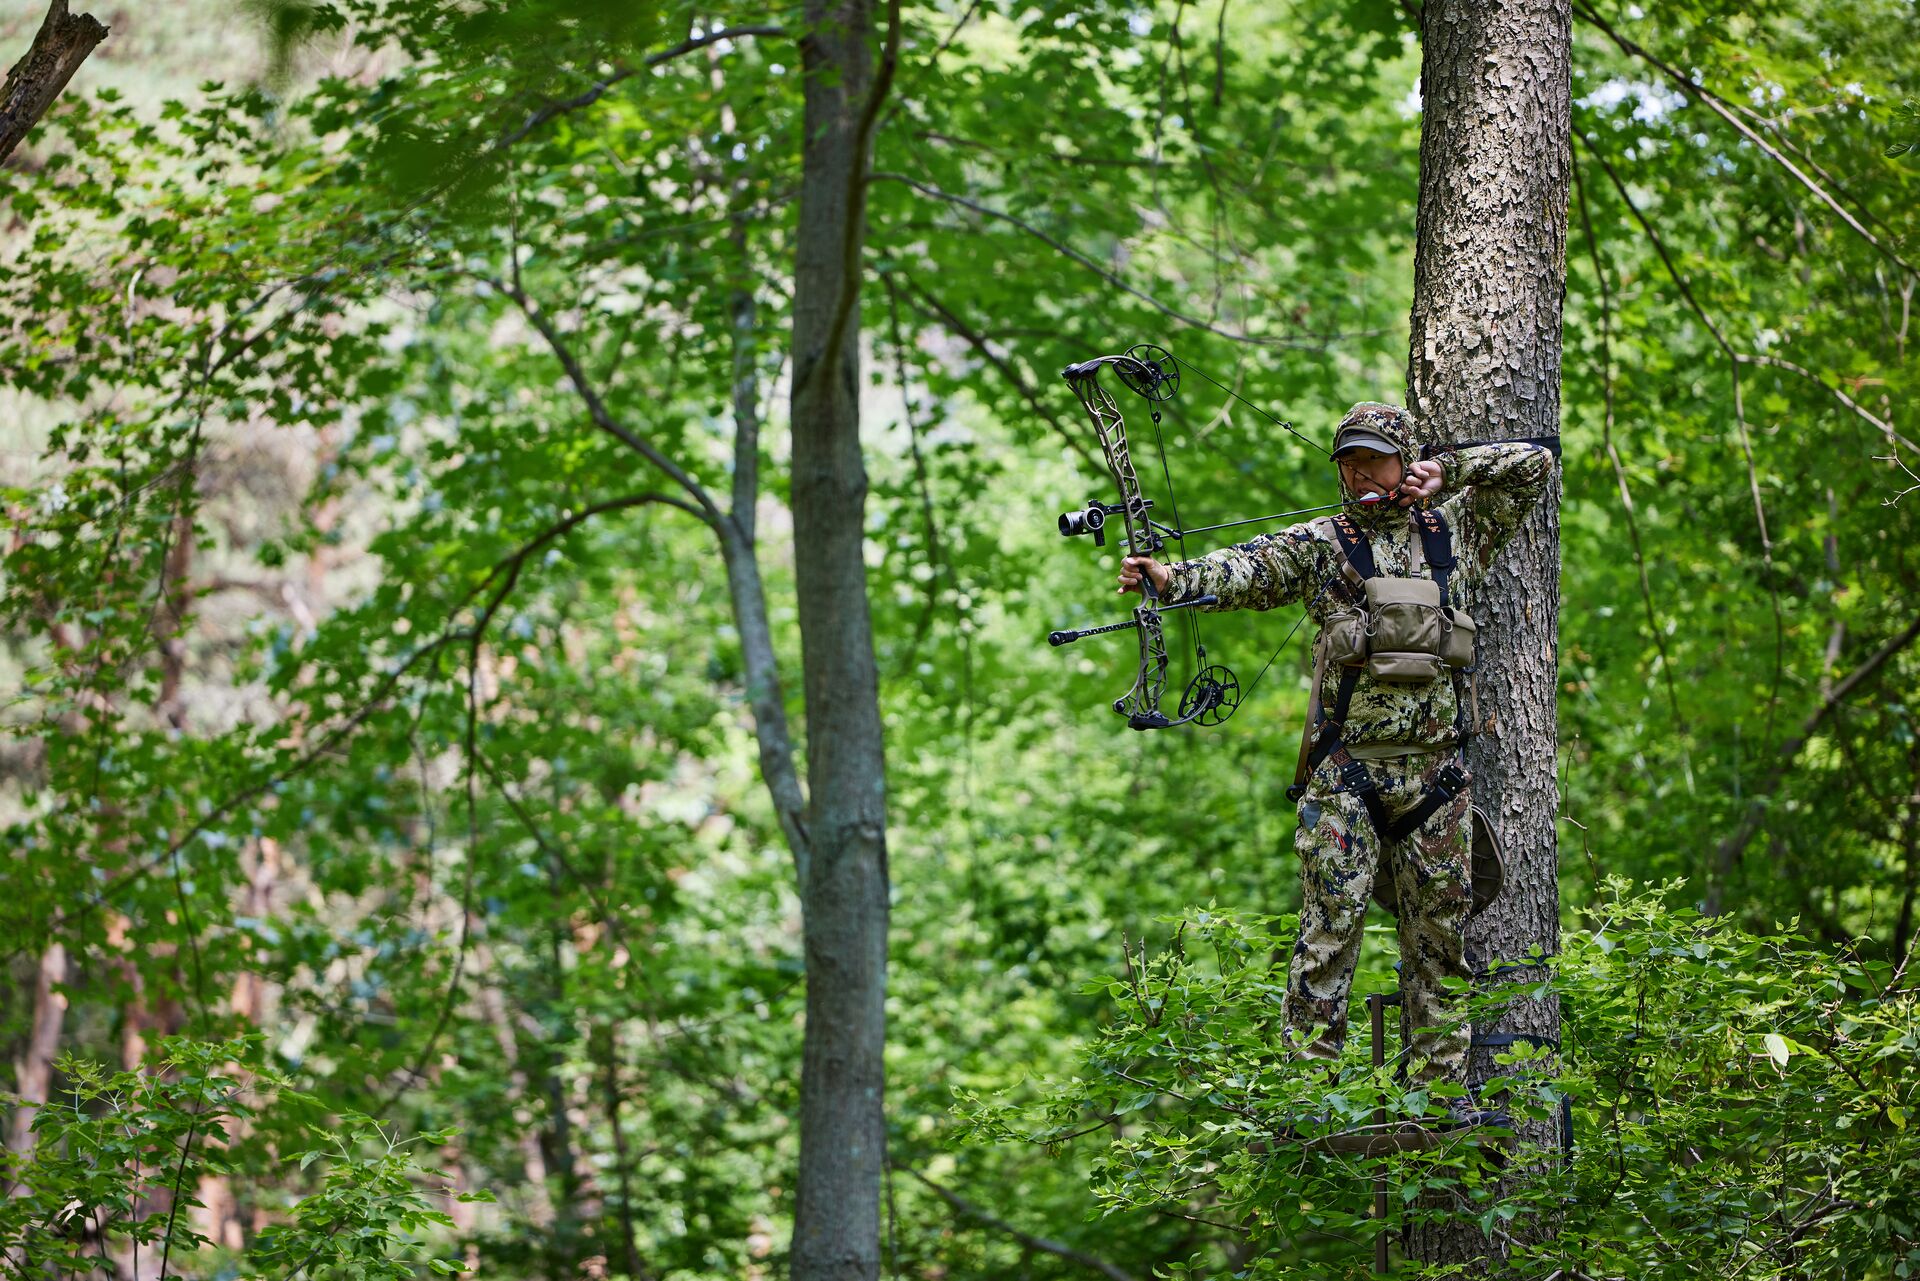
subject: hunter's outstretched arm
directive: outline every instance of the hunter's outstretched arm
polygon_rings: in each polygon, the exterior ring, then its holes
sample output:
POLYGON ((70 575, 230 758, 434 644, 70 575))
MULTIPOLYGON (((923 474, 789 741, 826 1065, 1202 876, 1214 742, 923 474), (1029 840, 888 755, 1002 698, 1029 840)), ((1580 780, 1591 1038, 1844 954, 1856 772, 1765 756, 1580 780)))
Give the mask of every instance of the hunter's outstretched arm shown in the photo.
POLYGON ((1170 605, 1206 595, 1217 596, 1217 604, 1198 607, 1211 611, 1238 609, 1266 610, 1299 602, 1311 594, 1333 568, 1333 548, 1314 537, 1311 526, 1302 524, 1271 534, 1262 534, 1246 542, 1169 566, 1171 577, 1163 599, 1170 605))

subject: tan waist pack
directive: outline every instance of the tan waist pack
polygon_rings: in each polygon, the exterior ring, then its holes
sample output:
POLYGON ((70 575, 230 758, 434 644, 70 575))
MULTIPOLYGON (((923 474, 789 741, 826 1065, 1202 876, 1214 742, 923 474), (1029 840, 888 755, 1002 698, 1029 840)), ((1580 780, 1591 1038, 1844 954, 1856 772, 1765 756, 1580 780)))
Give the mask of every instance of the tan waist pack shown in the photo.
POLYGON ((1429 579, 1370 577, 1365 580, 1365 606, 1328 615, 1323 628, 1328 661, 1339 666, 1364 666, 1377 681, 1401 684, 1425 683, 1439 677, 1447 667, 1464 669, 1473 663, 1476 628, 1471 618, 1459 607, 1442 606, 1439 584, 1429 579))

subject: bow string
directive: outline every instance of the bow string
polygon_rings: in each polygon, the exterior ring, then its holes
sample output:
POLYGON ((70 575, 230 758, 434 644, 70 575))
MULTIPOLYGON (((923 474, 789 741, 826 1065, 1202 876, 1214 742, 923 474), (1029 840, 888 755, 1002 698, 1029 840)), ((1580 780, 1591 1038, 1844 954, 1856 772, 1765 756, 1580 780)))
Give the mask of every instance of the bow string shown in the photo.
MULTIPOLYGON (((1270 412, 1158 345, 1138 344, 1121 354, 1101 356, 1069 366, 1062 374, 1090 418, 1119 502, 1091 499, 1085 508, 1059 517, 1060 532, 1065 536, 1092 535, 1096 546, 1104 546, 1107 520, 1118 516, 1128 555, 1150 557, 1173 542, 1184 561, 1186 535, 1267 522, 1338 508, 1338 502, 1191 528, 1183 526, 1161 430, 1162 408, 1179 389, 1183 368, 1259 413, 1329 459, 1331 452, 1270 412), (1147 402, 1171 524, 1155 519, 1155 504, 1142 490, 1124 415, 1100 376, 1109 369, 1123 386, 1147 402)), ((1191 611, 1218 602, 1213 594, 1168 604, 1147 575, 1142 575, 1141 598, 1126 621, 1084 629, 1053 631, 1047 639, 1056 647, 1094 636, 1133 630, 1138 638, 1139 665, 1133 686, 1111 705, 1136 730, 1163 729, 1191 723, 1214 726, 1230 718, 1244 697, 1238 678, 1226 664, 1210 663, 1194 611, 1185 614, 1195 673, 1183 690, 1176 715, 1168 716, 1160 707, 1168 685, 1169 657, 1162 614, 1176 610, 1191 611)), ((1249 694, 1309 616, 1304 612, 1244 692, 1249 694)), ((1308 612, 1333 580, 1328 577, 1308 604, 1308 612)))

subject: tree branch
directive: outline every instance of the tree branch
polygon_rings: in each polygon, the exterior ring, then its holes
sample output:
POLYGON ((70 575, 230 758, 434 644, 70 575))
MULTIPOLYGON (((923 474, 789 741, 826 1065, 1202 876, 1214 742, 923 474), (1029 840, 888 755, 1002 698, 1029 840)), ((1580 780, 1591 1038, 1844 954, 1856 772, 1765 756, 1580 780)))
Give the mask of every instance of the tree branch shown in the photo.
POLYGON ((1588 4, 1576 3, 1573 10, 1609 37, 1622 51, 1642 60, 1668 77, 1688 95, 1720 116, 1832 210, 1856 234, 1889 260, 1911 275, 1920 276, 1920 271, 1874 235, 1843 205, 1776 148, 1732 112, 1720 98, 1684 74, 1617 32, 1588 4))
POLYGON ((1796 375, 1826 390, 1845 407, 1887 436, 1890 444, 1902 446, 1919 455, 1920 447, 1897 431, 1891 423, 1876 416, 1862 406, 1843 391, 1832 385, 1812 371, 1794 362, 1766 354, 1737 353, 1735 359, 1744 364, 1777 368, 1796 375))
POLYGON ((1177 322, 1234 342, 1265 348, 1294 348, 1323 351, 1333 342, 1356 338, 1373 337, 1388 331, 1360 331, 1323 335, 1310 339, 1275 337, 1263 338, 1220 328, 1202 319, 1188 315, 1158 300, 1064 243, 1021 218, 927 184, 904 174, 876 171, 870 180, 897 182, 928 196, 969 210, 986 217, 1008 223, 1113 285, 1177 322))
POLYGON ((648 56, 636 67, 620 66, 609 76, 575 97, 548 103, 532 112, 521 126, 495 140, 494 151, 503 150, 522 140, 540 126, 560 115, 584 108, 598 101, 612 86, 633 77, 643 70, 650 69, 685 54, 722 41, 752 36, 782 37, 788 33, 784 27, 770 25, 725 28, 689 38, 669 48, 648 56))
POLYGON ((695 478, 657 448, 617 420, 608 408, 564 338, 541 308, 517 284, 479 273, 473 273, 475 279, 485 282, 515 302, 547 343, 588 408, 589 414, 599 428, 623 442, 670 478, 691 496, 698 510, 681 503, 674 504, 691 511, 705 523, 717 528, 724 516, 705 489, 695 478))
POLYGON ((113 893, 153 871, 243 806, 303 772, 359 726, 379 707, 407 674, 425 660, 457 641, 473 641, 485 628, 512 589, 524 564, 534 553, 597 514, 652 504, 669 505, 704 520, 704 514, 690 504, 666 494, 644 493, 592 504, 550 526, 492 567, 487 575, 450 608, 449 616, 457 614, 504 576, 508 581, 485 607, 481 618, 472 628, 455 628, 450 621, 430 640, 405 656, 380 679, 369 697, 281 768, 215 806, 174 841, 107 882, 98 892, 87 897, 85 907, 103 905, 113 893))
POLYGON ((1657 617, 1636 514, 1626 472, 1614 438, 1615 415, 1614 372, 1611 344, 1612 296, 1610 282, 1601 260, 1579 166, 1574 166, 1572 174, 1580 218, 1601 297, 1601 336, 1604 414, 1603 445, 1613 469, 1627 525, 1650 634, 1658 650, 1676 732, 1684 727, 1671 661, 1657 617))
POLYGON ((1724 892, 1724 880, 1760 826, 1772 793, 1791 769, 1808 740, 1847 698, 1920 635, 1920 617, 1916 617, 1904 630, 1884 644, 1835 687, 1803 722, 1798 733, 1784 744, 1780 754, 1756 793, 1739 825, 1718 848, 1715 860, 1716 878, 1706 897, 1705 910, 1708 915, 1718 914, 1724 892))
POLYGON ((1057 1256, 1102 1274, 1114 1281, 1136 1281, 1132 1275, 1116 1265, 1087 1254, 1065 1244, 1028 1233, 997 1217, 916 1170, 896 1162, 890 1162, 893 1168, 904 1171, 934 1192, 956 1210, 1016 1239, 1029 1248, 1057 1256))
POLYGON ((1744 407, 1740 356, 1694 295, 1685 277, 1681 274, 1654 227, 1631 197, 1622 178, 1592 141, 1576 129, 1573 134, 1601 166, 1624 203, 1644 231, 1677 289, 1728 359, 1736 429, 1745 464, 1760 542, 1767 590, 1773 615, 1776 637, 1773 681, 1768 704, 1765 738, 1770 739, 1784 671, 1784 616, 1774 569, 1772 549, 1744 407))
POLYGON ((1075 432, 1069 431, 1059 418, 1040 398, 1037 392, 1004 357, 993 351, 986 337, 972 327, 909 276, 900 275, 900 283, 920 301, 922 311, 928 312, 953 334, 967 343, 979 356, 1000 373, 1040 419, 1048 424, 1090 469, 1101 470, 1103 466, 1094 460, 1088 447, 1075 432))
POLYGON ((82 63, 107 34, 109 29, 89 14, 70 15, 68 0, 53 0, 29 51, 10 69, 0 92, 0 164, 4 163, 52 105, 82 63))

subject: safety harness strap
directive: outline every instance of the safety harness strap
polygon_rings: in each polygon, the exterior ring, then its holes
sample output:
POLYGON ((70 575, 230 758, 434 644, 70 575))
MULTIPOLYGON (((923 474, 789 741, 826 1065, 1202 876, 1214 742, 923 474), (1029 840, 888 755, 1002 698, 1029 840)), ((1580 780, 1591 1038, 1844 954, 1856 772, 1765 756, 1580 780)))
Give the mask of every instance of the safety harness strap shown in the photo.
POLYGON ((1451 575, 1457 564, 1450 531, 1444 515, 1438 509, 1426 509, 1416 512, 1414 519, 1423 547, 1425 558, 1437 585, 1443 608, 1451 605, 1449 586, 1451 575))
POLYGON ((1344 557, 1361 579, 1369 579, 1378 575, 1372 548, 1366 536, 1345 512, 1331 516, 1330 521, 1344 557))
POLYGON ((1376 815, 1375 824, 1389 842, 1400 840, 1416 831, 1435 813, 1447 805, 1465 789, 1466 777, 1455 762, 1450 762, 1437 773, 1433 783, 1417 804, 1389 826, 1382 827, 1376 815))
MULTIPOLYGON (((1307 772, 1331 757, 1340 768, 1341 788, 1361 800, 1377 833, 1387 842, 1399 841, 1417 831, 1432 815, 1448 805, 1466 789, 1466 775, 1458 762, 1448 762, 1416 805, 1395 820, 1390 815, 1378 788, 1363 764, 1348 754, 1343 739, 1344 726, 1362 668, 1344 665, 1332 709, 1323 709, 1307 757, 1307 772)), ((1419 538, 1416 557, 1423 556, 1439 590, 1443 606, 1450 604, 1449 579, 1457 564, 1448 525, 1440 511, 1428 509, 1411 513, 1419 538)), ((1328 519, 1348 568, 1361 581, 1379 575, 1370 540, 1344 512, 1328 519)), ((1303 777, 1287 792, 1296 801, 1305 790, 1303 777)))

